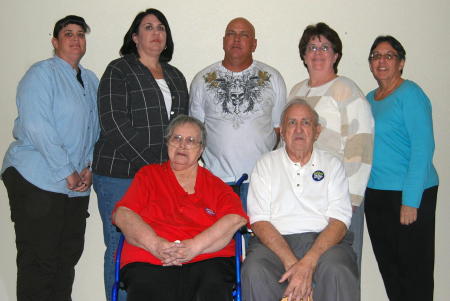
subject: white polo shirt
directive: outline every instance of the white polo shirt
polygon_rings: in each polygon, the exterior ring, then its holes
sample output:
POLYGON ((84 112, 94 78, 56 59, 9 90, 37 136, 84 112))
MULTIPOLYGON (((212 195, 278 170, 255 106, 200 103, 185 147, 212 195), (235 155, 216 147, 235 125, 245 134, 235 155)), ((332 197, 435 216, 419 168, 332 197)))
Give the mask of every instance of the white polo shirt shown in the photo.
POLYGON ((247 205, 251 224, 260 221, 269 221, 282 235, 311 232, 321 232, 327 225, 330 217, 341 221, 349 228, 352 210, 348 186, 348 181, 341 161, 331 153, 315 148, 308 163, 303 166, 290 160, 284 147, 265 154, 257 163, 251 176, 247 205))

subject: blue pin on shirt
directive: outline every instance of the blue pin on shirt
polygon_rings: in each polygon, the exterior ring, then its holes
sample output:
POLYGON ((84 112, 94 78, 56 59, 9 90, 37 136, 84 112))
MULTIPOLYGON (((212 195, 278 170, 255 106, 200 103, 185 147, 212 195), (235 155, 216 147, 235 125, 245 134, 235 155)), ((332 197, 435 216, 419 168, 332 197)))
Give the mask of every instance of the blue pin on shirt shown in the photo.
POLYGON ((313 180, 317 181, 321 181, 325 176, 324 172, 320 170, 317 170, 313 172, 312 176, 313 180))

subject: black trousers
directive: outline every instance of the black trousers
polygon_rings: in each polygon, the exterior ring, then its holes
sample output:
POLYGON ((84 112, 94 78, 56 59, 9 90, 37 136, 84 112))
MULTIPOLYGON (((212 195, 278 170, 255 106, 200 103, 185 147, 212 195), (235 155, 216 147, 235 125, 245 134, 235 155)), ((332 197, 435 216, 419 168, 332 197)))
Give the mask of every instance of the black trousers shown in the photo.
POLYGON ((126 265, 121 271, 121 278, 124 282, 127 293, 127 301, 194 301, 232 301, 232 290, 235 278, 234 271, 234 258, 214 258, 198 262, 177 266, 166 267, 154 265, 147 263, 137 262, 126 265))
POLYGON ((435 221, 435 214, 438 185, 424 190, 416 222, 407 226, 400 224, 400 212, 402 197, 402 191, 392 191, 378 190, 367 188, 365 198, 365 211, 368 230, 379 269, 382 276, 389 300, 394 301, 414 300, 421 301, 433 301, 434 281, 435 221))
POLYGON ((82 197, 70 198, 66 195, 42 190, 25 180, 15 168, 9 167, 2 175, 8 194, 11 211, 11 218, 14 223, 16 237, 17 257, 17 301, 24 301, 36 300, 43 301, 64 301, 71 300, 71 295, 75 272, 74 268, 83 252, 85 231, 89 197, 82 197))

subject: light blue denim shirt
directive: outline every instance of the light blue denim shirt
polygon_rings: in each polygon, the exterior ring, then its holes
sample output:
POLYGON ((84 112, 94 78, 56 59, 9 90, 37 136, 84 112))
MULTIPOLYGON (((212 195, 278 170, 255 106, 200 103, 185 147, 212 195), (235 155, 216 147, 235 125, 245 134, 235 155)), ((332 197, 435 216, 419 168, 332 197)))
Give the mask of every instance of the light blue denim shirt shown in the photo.
POLYGON ((79 65, 84 88, 76 78, 77 71, 72 66, 58 56, 54 57, 34 64, 26 73, 18 85, 16 99, 18 114, 14 124, 13 135, 16 141, 12 143, 7 151, 3 162, 2 171, 11 166, 15 167, 26 180, 43 190, 66 194, 72 197, 89 195, 90 191, 82 192, 74 192, 67 188, 66 177, 76 171, 80 172, 92 162, 94 145, 99 135, 99 126, 96 99, 98 84, 98 80, 95 74, 79 65))

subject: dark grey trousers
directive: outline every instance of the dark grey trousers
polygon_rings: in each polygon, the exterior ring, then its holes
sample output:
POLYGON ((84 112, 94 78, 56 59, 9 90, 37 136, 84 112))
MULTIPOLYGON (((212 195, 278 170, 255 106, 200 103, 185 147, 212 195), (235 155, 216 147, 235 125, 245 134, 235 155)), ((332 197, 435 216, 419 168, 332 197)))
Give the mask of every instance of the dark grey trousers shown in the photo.
MULTIPOLYGON (((313 276, 313 297, 314 301, 360 301, 360 295, 359 280, 355 254, 351 246, 353 238, 352 232, 348 232, 346 236, 341 243, 331 248, 321 256, 313 276)), ((280 260, 273 252, 260 242, 258 238, 252 237, 250 240, 246 258, 243 264, 242 271, 242 279, 243 297, 244 301, 277 301, 281 299, 284 291, 287 286, 287 282, 281 284, 277 282, 285 272, 284 268, 280 260)), ((298 258, 302 258, 311 247, 319 233, 304 233, 283 236, 294 253, 298 258)))

